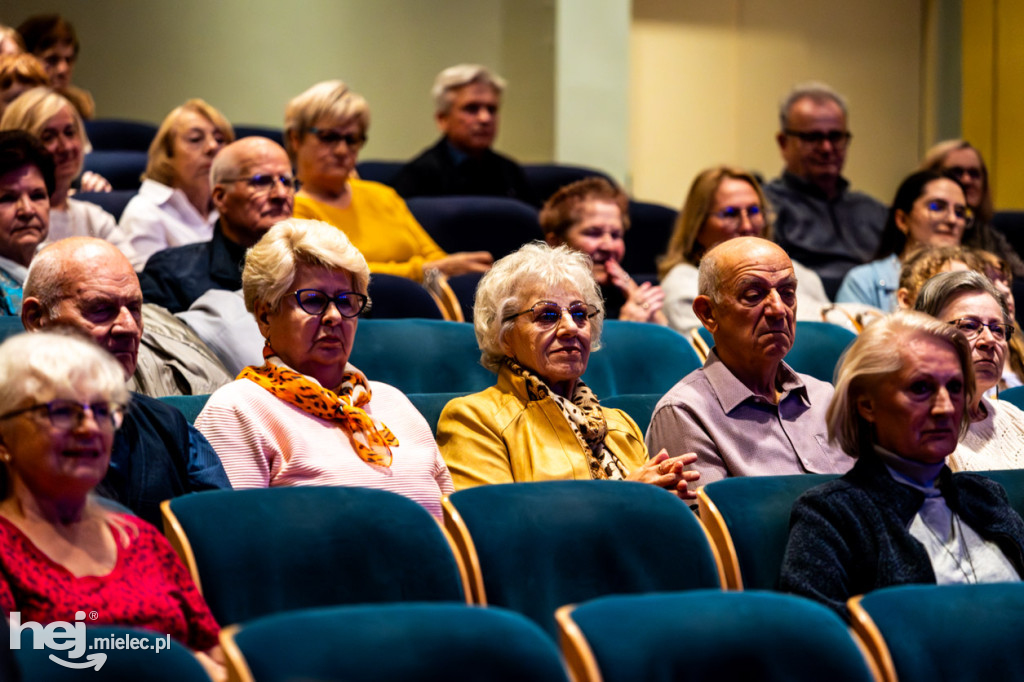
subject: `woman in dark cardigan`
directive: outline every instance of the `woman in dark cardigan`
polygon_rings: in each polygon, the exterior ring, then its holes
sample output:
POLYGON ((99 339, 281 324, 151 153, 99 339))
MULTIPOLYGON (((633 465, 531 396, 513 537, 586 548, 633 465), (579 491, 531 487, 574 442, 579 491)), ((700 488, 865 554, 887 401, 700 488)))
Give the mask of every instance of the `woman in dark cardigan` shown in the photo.
POLYGON ((781 589, 818 600, 846 616, 847 598, 891 585, 914 583, 969 583, 1019 580, 1024 573, 1024 522, 1009 504, 1001 486, 977 474, 951 472, 945 463, 967 426, 966 407, 974 392, 973 368, 968 340, 954 327, 918 313, 895 313, 867 327, 847 352, 840 367, 834 397, 827 414, 830 438, 860 458, 852 470, 841 478, 812 489, 799 498, 792 512, 790 534, 780 578, 781 589))

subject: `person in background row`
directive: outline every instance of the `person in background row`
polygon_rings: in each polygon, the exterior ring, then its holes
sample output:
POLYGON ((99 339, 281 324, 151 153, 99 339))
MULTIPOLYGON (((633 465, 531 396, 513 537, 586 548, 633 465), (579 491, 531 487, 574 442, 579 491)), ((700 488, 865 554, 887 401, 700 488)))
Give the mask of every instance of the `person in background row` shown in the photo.
POLYGON ((136 270, 142 270, 151 254, 169 247, 210 240, 218 214, 213 208, 210 183, 210 171, 213 160, 219 151, 234 140, 233 127, 220 112, 202 100, 191 99, 170 112, 162 122, 149 148, 149 156, 143 182, 137 195, 130 200, 122 215, 120 223, 129 240, 127 254, 136 270))
POLYGON ((779 475, 806 473, 843 473, 852 466, 853 460, 826 442, 824 412, 833 392, 831 384, 796 372, 783 361, 794 343, 798 285, 790 259, 779 246, 759 237, 732 238, 711 249, 701 260, 697 298, 693 304, 694 312, 716 342, 703 367, 685 376, 657 402, 646 437, 649 451, 682 445, 696 453, 695 469, 703 485, 730 476, 779 475))
POLYGON ((138 627, 167 634, 193 650, 214 679, 223 679, 223 658, 218 642, 219 626, 174 550, 155 527, 133 516, 109 510, 91 494, 106 477, 116 434, 130 406, 120 364, 88 339, 68 333, 44 332, 14 336, 0 345, 0 569, 0 616, 6 618, 19 611, 22 622, 33 621, 45 625, 55 621, 74 622, 76 610, 97 614, 92 623, 138 627))
POLYGON ((0 296, 0 315, 19 315, 22 307, 22 290, 27 274, 27 269, 39 246, 46 238, 48 233, 50 206, 49 196, 55 189, 54 165, 53 158, 33 135, 21 130, 0 131, 0 296))
POLYGON ((19 33, 16 29, 4 25, 0 25, 0 57, 19 55, 24 53, 24 44, 19 33))
MULTIPOLYGON (((143 304, 137 278, 125 256, 108 242, 88 237, 72 237, 47 246, 34 259, 26 280, 22 320, 27 331, 49 330, 55 327, 74 327, 84 332, 115 357, 122 367, 122 380, 126 382, 136 374, 143 331, 142 312, 143 304)), ((109 471, 98 489, 100 493, 121 503, 154 525, 161 525, 160 501, 191 492, 231 487, 219 459, 205 438, 185 420, 180 411, 157 399, 134 392, 122 426, 115 436, 109 471)))
MULTIPOLYGON (((683 467, 696 459, 691 453, 670 457, 665 449, 650 458, 639 427, 623 410, 604 408, 582 380, 592 349, 599 350, 604 308, 588 256, 564 246, 553 248, 536 241, 499 260, 477 288, 473 319, 483 365, 497 373, 497 384, 481 392, 452 400, 445 407, 438 422, 437 439, 458 489, 488 484, 565 479, 624 479, 654 484, 689 500, 694 497, 687 484, 697 480, 696 472, 683 472, 683 467)), ((683 440, 669 444, 676 451, 683 440)))
POLYGON ((662 309, 664 294, 660 287, 647 282, 638 285, 620 265, 625 253, 624 234, 629 227, 628 196, 604 178, 591 177, 567 185, 558 190, 544 205, 539 218, 547 243, 553 247, 565 244, 588 255, 592 260, 594 277, 601 289, 607 318, 667 325, 662 309))
POLYGON ((50 82, 42 63, 32 55, 23 54, 15 55, 0 55, 0 115, 2 115, 7 106, 22 93, 32 88, 41 86, 48 87, 50 82))
POLYGON ((916 249, 927 246, 960 246, 965 231, 973 222, 973 215, 966 202, 963 190, 957 182, 932 171, 918 171, 905 178, 901 183, 894 197, 874 261, 851 269, 847 274, 836 296, 836 301, 842 303, 861 303, 873 306, 886 313, 898 309, 897 295, 901 263, 916 249))
POLYGON ((943 272, 974 270, 980 271, 983 264, 977 252, 964 246, 927 246, 916 250, 903 261, 900 272, 897 298, 900 310, 912 310, 922 285, 934 276, 943 272))
POLYGON ((242 282, 246 307, 254 317, 265 342, 263 365, 244 368, 238 379, 215 392, 195 422, 220 455, 234 488, 310 485, 335 485, 379 488, 402 494, 420 503, 437 518, 441 514, 441 496, 453 491, 451 480, 428 424, 402 392, 386 384, 371 381, 348 361, 355 342, 359 314, 366 308, 370 273, 365 260, 342 231, 319 221, 292 219, 277 224, 247 253, 242 282))
POLYGON ((518 163, 492 149, 499 130, 501 100, 505 85, 505 80, 482 65, 460 64, 443 70, 437 77, 432 90, 435 106, 435 120, 443 136, 436 144, 405 165, 395 176, 391 184, 402 197, 464 195, 481 195, 514 198, 537 206, 539 202, 518 163))
POLYGON ((193 302, 210 289, 239 290, 242 285, 242 271, 246 249, 255 245, 271 226, 292 216, 297 180, 292 174, 288 156, 281 146, 267 138, 247 137, 227 145, 214 159, 210 174, 211 196, 219 216, 211 240, 166 249, 151 256, 139 277, 145 301, 163 306, 174 314, 186 310, 193 302))
POLYGON ((1005 400, 989 400, 985 394, 999 384, 1005 368, 1009 339, 1014 335, 1015 329, 1003 298, 985 275, 972 271, 940 273, 924 284, 915 303, 915 308, 959 329, 969 341, 975 381, 974 399, 967 404, 970 427, 948 462, 953 471, 1024 468, 1024 411, 1005 400))
MULTIPOLYGON (((693 303, 698 294, 698 267, 704 253, 721 243, 739 236, 753 236, 771 239, 772 229, 763 192, 757 180, 747 171, 730 166, 716 166, 700 172, 694 180, 678 217, 665 254, 659 261, 659 275, 666 297, 665 310, 670 326, 681 332, 686 332, 701 325, 693 309, 693 303)), ((795 276, 799 282, 798 295, 800 319, 821 320, 821 310, 830 303, 820 279, 815 272, 791 260, 795 276)))
POLYGON ((957 328, 918 312, 897 312, 867 326, 848 350, 837 373, 836 391, 827 414, 829 437, 857 462, 847 475, 806 491, 793 506, 789 537, 780 574, 780 589, 820 601, 846 617, 848 597, 888 586, 920 583, 943 584, 1018 581, 1024 573, 1024 522, 1009 503, 1005 492, 996 482, 974 473, 952 473, 945 463, 969 423, 967 408, 974 396, 973 369, 968 341, 957 328))
POLYGON ((32 16, 17 27, 27 52, 35 56, 43 63, 50 78, 50 85, 67 98, 75 107, 83 119, 93 119, 95 111, 95 104, 91 93, 72 84, 72 77, 80 46, 74 28, 70 22, 56 14, 32 16))
POLYGON ((848 113, 845 99, 829 86, 822 83, 811 82, 796 85, 783 101, 779 112, 780 128, 775 138, 786 165, 782 175, 766 184, 765 192, 776 213, 774 239, 794 259, 818 273, 830 298, 834 297, 843 277, 850 268, 867 262, 875 255, 885 221, 886 207, 872 197, 849 189, 849 182, 841 175, 852 136, 848 128, 848 113))
POLYGON ((365 143, 369 120, 369 109, 365 99, 352 91, 341 81, 327 81, 316 84, 290 101, 285 112, 285 135, 287 148, 302 186, 295 199, 295 217, 324 221, 343 231, 367 261, 372 272, 402 276, 422 282, 426 271, 435 269, 448 276, 485 272, 490 266, 493 257, 486 252, 445 253, 417 222, 402 199, 390 188, 382 184, 358 179, 353 174, 359 151, 365 143))
MULTIPOLYGON (((50 197, 51 207, 47 243, 71 236, 91 236, 106 240, 122 249, 126 247, 126 238, 113 216, 98 206, 72 197, 72 182, 82 174, 85 152, 90 148, 82 121, 76 109, 60 94, 48 88, 39 87, 25 92, 12 103, 0 118, 0 130, 23 130, 36 136, 55 160, 55 188, 50 197)), ((110 185, 101 177, 92 172, 83 176, 83 191, 110 191, 110 185)))

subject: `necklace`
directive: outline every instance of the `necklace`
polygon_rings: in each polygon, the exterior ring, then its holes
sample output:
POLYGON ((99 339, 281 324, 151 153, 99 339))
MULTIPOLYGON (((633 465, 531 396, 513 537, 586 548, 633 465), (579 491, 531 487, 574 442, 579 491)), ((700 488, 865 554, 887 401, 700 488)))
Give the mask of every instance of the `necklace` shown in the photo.
POLYGON ((962 526, 959 518, 955 513, 951 513, 951 540, 957 539, 958 555, 953 553, 946 544, 927 522, 923 523, 939 545, 953 561, 965 579, 966 583, 978 583, 978 577, 970 554, 963 536, 962 526), (962 557, 966 557, 970 572, 964 569, 962 557))

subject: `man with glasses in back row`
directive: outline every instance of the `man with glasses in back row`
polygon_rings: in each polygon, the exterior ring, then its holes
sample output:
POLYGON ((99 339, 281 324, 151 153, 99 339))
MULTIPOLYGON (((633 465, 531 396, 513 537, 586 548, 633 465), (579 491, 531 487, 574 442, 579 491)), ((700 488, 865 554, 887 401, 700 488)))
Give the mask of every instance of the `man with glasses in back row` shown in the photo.
POLYGON ((247 137, 225 146, 215 158, 211 167, 211 197, 220 216, 210 241, 184 245, 157 252, 149 258, 140 277, 145 302, 158 304, 175 313, 187 310, 194 301, 211 289, 238 290, 241 286, 241 272, 246 250, 257 242, 274 224, 292 217, 297 180, 292 175, 290 162, 284 148, 264 137, 247 137))
POLYGON ((821 278, 830 298, 834 297, 844 275, 851 267, 873 260, 888 211, 883 204, 866 194, 850 191, 848 181, 841 175, 851 135, 847 127, 847 109, 845 99, 825 84, 812 82, 795 86, 780 106, 780 129, 776 138, 786 165, 782 175, 764 186, 765 193, 775 210, 774 239, 794 259, 816 271, 821 278))

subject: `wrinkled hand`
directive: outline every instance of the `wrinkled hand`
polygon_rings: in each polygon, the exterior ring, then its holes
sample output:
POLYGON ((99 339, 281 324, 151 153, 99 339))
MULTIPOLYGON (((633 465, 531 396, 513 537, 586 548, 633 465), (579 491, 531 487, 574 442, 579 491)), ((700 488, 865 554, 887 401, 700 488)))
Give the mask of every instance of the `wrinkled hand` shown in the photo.
POLYGON ((81 177, 81 192, 112 192, 112 184, 102 176, 91 171, 85 171, 81 177))
POLYGON ((438 260, 428 262, 424 266, 424 270, 433 268, 450 277, 470 273, 483 273, 490 269, 493 259, 492 255, 484 250, 474 252, 460 252, 452 254, 438 260))
POLYGON ((629 474, 626 479, 653 484, 675 493, 679 497, 684 500, 691 500, 696 498, 696 490, 691 491, 688 484, 695 482, 700 478, 699 472, 691 470, 683 470, 686 466, 695 462, 697 458, 696 453, 688 453, 674 457, 670 457, 664 448, 656 456, 650 459, 643 465, 629 474))

